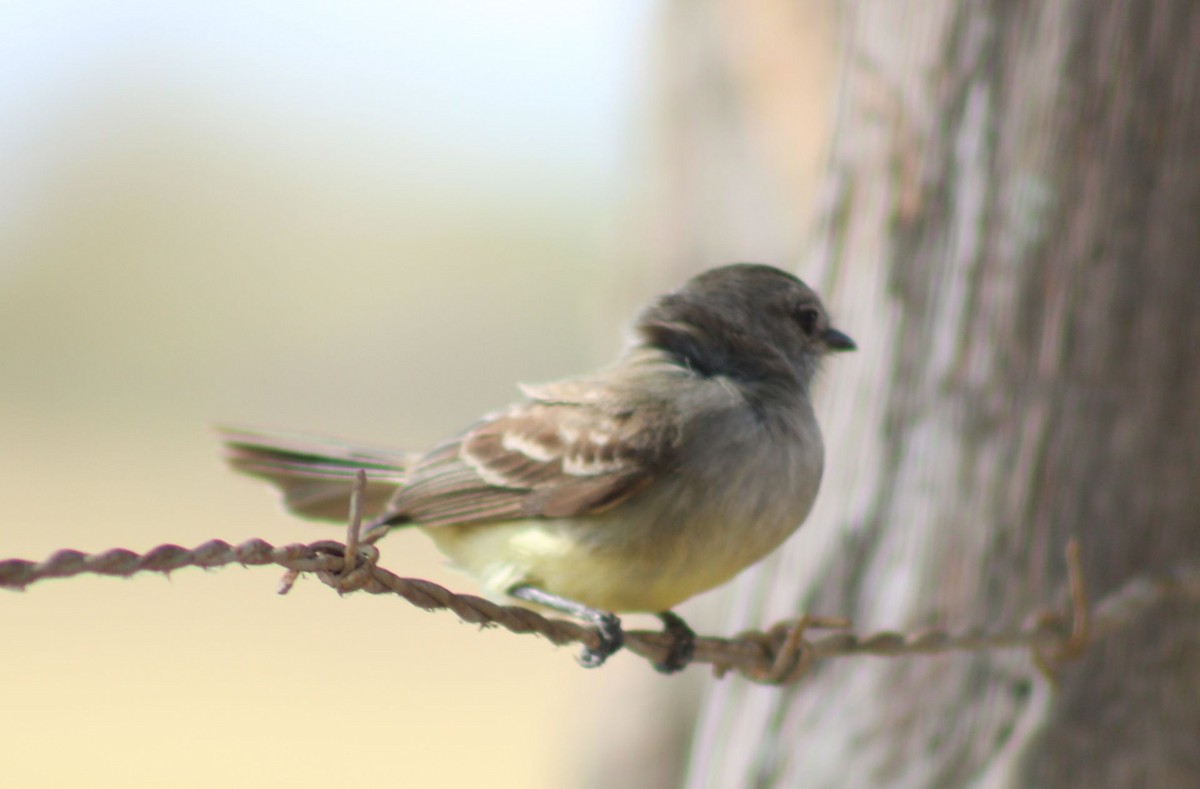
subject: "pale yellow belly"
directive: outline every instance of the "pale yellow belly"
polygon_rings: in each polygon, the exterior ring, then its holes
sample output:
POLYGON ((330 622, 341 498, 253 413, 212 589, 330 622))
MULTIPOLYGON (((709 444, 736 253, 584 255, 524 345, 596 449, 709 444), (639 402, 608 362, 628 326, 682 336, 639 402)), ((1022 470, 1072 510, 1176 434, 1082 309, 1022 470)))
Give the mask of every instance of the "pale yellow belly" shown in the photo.
POLYGON ((599 610, 622 612, 656 612, 669 610, 682 601, 728 580, 745 566, 745 561, 728 562, 715 555, 704 561, 664 561, 661 557, 651 560, 635 552, 605 553, 572 537, 572 530, 563 522, 551 519, 436 527, 423 529, 458 567, 477 578, 487 596, 508 603, 525 604, 505 596, 513 586, 528 584, 599 610))

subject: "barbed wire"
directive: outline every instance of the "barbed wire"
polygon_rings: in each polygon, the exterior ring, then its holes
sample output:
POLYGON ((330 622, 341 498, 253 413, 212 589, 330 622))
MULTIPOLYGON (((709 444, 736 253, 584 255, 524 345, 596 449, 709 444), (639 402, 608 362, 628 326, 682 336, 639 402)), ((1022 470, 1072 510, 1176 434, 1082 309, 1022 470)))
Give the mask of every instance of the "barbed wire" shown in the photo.
MULTIPOLYGON (((1200 600, 1200 566, 1186 565, 1164 575, 1138 576, 1089 606, 1076 543, 1072 539, 1066 548, 1069 605, 1066 611, 1037 611, 1026 626, 996 631, 931 628, 908 633, 884 631, 859 636, 851 631, 848 620, 810 615, 779 623, 763 631, 746 631, 732 638, 697 637, 692 662, 711 665, 716 677, 734 671, 763 684, 784 684, 797 680, 815 660, 860 655, 889 657, 1018 648, 1030 649, 1037 668, 1053 682, 1056 666, 1079 655, 1095 640, 1129 626, 1150 609, 1172 599, 1200 600), (814 628, 834 631, 814 638, 807 636, 814 628)), ((97 575, 126 577, 145 572, 169 573, 185 567, 215 568, 235 564, 246 566, 276 565, 287 569, 279 593, 286 593, 301 573, 312 573, 342 594, 359 591, 375 594, 396 594, 422 610, 450 610, 462 621, 484 627, 498 626, 517 634, 537 634, 557 645, 580 643, 592 649, 602 646, 596 629, 568 620, 547 617, 523 607, 500 605, 480 597, 454 593, 430 581, 402 577, 378 566, 379 552, 374 543, 361 541, 361 493, 354 502, 346 543, 329 540, 279 546, 254 538, 236 545, 213 539, 191 549, 166 543, 141 554, 120 548, 92 554, 63 549, 38 562, 21 559, 0 560, 0 587, 18 591, 45 579, 97 575)), ((672 635, 656 631, 626 630, 625 648, 654 663, 665 661, 675 640, 672 635)))

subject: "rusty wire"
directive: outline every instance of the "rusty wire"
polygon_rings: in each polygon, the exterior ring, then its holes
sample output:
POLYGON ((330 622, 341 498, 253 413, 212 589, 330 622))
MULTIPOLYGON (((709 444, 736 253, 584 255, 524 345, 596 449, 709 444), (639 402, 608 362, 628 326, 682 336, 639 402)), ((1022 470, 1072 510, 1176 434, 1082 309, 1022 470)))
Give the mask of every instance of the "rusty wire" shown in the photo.
MULTIPOLYGON (((814 660, 855 655, 897 656, 1023 648, 1031 651, 1036 666, 1052 680, 1055 665, 1080 655, 1092 641, 1126 627, 1151 608, 1171 599, 1200 600, 1200 567, 1186 566, 1164 576, 1138 576, 1089 607, 1076 542, 1071 541, 1067 548, 1069 611, 1041 611, 1024 627, 998 631, 970 630, 955 632, 937 627, 908 633, 885 631, 860 636, 850 632, 847 620, 812 616, 781 622, 764 631, 748 631, 733 638, 697 637, 693 662, 711 665, 717 677, 734 670, 759 683, 782 684, 796 680, 814 660), (809 639, 811 629, 833 630, 809 639)), ((454 593, 429 581, 402 577, 378 566, 379 552, 375 545, 360 540, 361 515, 356 507, 349 526, 346 544, 331 540, 277 547, 257 538, 234 545, 215 539, 190 549, 166 543, 141 554, 119 548, 93 554, 61 549, 40 562, 17 559, 0 561, 0 587, 19 591, 38 581, 89 574, 126 577, 143 572, 169 573, 184 567, 215 568, 237 563, 246 566, 277 565, 287 569, 279 593, 286 593, 301 573, 312 573, 341 593, 360 591, 376 594, 396 594, 423 610, 450 610, 463 621, 483 627, 500 626, 514 633, 534 633, 559 646, 577 642, 589 647, 599 647, 599 637, 594 628, 566 620, 548 618, 522 607, 498 605, 480 597, 454 593)), ((625 648, 654 663, 665 660, 670 650, 673 637, 658 631, 631 630, 625 632, 625 648)))

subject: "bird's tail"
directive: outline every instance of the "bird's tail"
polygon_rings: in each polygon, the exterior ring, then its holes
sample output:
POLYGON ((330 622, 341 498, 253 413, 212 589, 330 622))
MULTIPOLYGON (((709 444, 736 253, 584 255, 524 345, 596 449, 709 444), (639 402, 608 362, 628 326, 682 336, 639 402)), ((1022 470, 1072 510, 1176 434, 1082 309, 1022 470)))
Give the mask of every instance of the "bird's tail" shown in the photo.
POLYGON ((406 470, 414 460, 414 456, 399 451, 367 447, 336 441, 234 428, 218 427, 218 432, 225 446, 225 458, 235 470, 268 480, 283 493, 285 506, 296 515, 309 518, 345 522, 349 514, 349 504, 355 477, 359 469, 365 470, 368 480, 363 505, 364 514, 369 517, 379 513, 397 489, 403 485, 406 470))

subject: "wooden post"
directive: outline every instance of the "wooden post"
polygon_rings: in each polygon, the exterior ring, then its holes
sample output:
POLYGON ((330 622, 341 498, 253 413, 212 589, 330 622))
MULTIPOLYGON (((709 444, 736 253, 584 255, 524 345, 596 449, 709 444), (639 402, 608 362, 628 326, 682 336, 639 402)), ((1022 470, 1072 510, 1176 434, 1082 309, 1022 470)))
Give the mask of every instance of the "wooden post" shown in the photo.
MULTIPOLYGON (((1013 0, 861 0, 844 5, 847 46, 840 104, 816 252, 797 269, 825 294, 840 325, 860 343, 858 357, 831 361, 818 401, 827 444, 827 478, 810 523, 776 556, 737 584, 727 627, 759 626, 799 611, 850 616, 860 630, 1011 623, 1065 595, 1063 548, 1069 535, 1079 538, 1088 585, 1097 597, 1135 575, 1200 559, 1200 5, 1192 0, 1013 0)), ((1200 785, 1200 612, 1195 605, 1165 606, 1063 667, 1057 691, 1037 675, 1027 654, 844 660, 821 665, 798 686, 779 690, 728 679, 713 686, 699 718, 689 770, 690 786, 849 787, 1015 786, 1192 787, 1200 785)), ((678 167, 708 167, 697 158, 678 167)))

